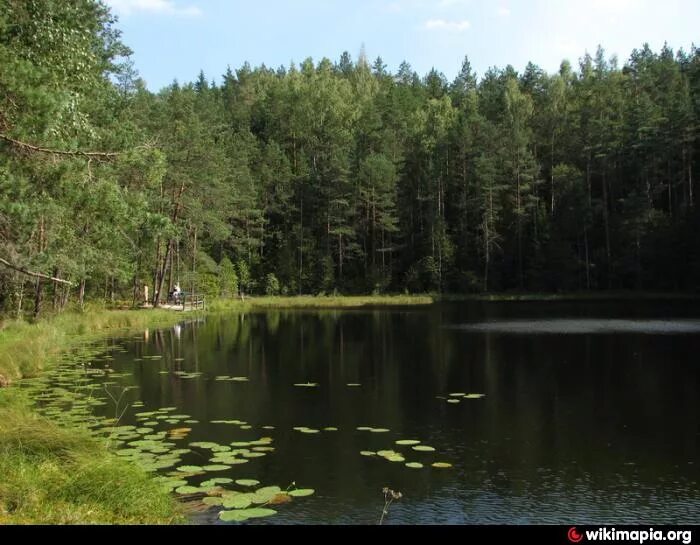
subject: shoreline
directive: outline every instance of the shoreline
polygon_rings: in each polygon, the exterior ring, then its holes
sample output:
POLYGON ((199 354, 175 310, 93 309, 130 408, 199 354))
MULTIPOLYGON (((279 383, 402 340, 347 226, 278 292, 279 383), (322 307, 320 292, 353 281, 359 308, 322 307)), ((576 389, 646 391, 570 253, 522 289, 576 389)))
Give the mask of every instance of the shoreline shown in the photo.
POLYGON ((229 312, 306 309, 348 309, 404 307, 424 307, 440 303, 487 302, 691 301, 700 300, 699 294, 640 292, 597 292, 578 294, 493 294, 477 295, 252 297, 244 300, 215 300, 206 311, 195 311, 185 314, 164 309, 118 310, 90 310, 51 317, 33 324, 15 321, 2 324, 0 331, 0 383, 9 381, 10 387, 0 387, 0 469, 6 477, 4 483, 0 483, 0 524, 57 523, 61 524, 120 523, 176 524, 183 521, 182 507, 172 495, 158 487, 150 474, 123 460, 80 427, 65 428, 38 413, 31 399, 18 387, 10 385, 24 378, 39 377, 78 344, 98 340, 114 333, 123 333, 148 327, 164 327, 192 318, 229 312), (142 503, 136 511, 120 500, 133 497, 134 489, 142 491, 142 503), (73 480, 90 474, 90 481, 77 487, 73 480))

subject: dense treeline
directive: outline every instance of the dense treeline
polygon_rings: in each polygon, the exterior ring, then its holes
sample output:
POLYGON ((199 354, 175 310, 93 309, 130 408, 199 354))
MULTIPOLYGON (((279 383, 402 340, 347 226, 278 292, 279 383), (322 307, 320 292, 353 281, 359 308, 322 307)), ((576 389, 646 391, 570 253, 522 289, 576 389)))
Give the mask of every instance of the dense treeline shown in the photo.
POLYGON ((217 85, 202 74, 191 84, 173 84, 158 93, 149 92, 135 72, 107 7, 94 1, 0 0, 0 257, 9 265, 0 269, 0 302, 6 310, 64 306, 70 295, 138 299, 145 284, 157 300, 178 280, 184 289, 216 294, 254 293, 467 292, 496 290, 697 289, 700 285, 700 221, 695 184, 700 158, 697 128, 700 117, 700 48, 684 51, 637 49, 623 67, 599 49, 594 57, 585 54, 576 70, 566 60, 555 75, 530 64, 521 75, 511 67, 491 69, 478 80, 467 59, 453 83, 434 70, 421 79, 406 62, 393 75, 379 58, 371 64, 362 52, 355 63, 347 52, 336 62, 307 60, 297 66, 229 69, 217 85), (27 274, 26 270, 70 281, 75 288, 27 274))

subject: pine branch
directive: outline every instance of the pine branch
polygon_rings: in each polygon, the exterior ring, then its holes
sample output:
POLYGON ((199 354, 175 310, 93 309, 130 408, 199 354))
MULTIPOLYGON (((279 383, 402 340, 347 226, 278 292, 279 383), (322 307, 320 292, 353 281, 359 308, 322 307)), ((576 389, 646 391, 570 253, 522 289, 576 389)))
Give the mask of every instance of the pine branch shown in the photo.
POLYGON ((0 133, 0 139, 18 148, 32 152, 63 156, 80 157, 107 159, 112 159, 117 157, 121 154, 118 152, 94 152, 63 150, 44 148, 14 139, 4 134, 0 133))
POLYGON ((41 273, 33 272, 18 266, 14 265, 6 260, 0 257, 0 264, 6 267, 26 275, 38 278, 49 280, 55 283, 65 284, 72 287, 74 285, 70 282, 62 279, 49 276, 41 273))

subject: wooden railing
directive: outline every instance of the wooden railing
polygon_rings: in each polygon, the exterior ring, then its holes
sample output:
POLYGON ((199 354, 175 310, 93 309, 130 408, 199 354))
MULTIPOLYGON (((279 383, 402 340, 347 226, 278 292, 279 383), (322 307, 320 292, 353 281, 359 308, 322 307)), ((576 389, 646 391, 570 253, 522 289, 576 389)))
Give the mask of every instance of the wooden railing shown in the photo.
POLYGON ((203 295, 191 294, 183 294, 182 298, 183 311, 192 310, 205 310, 206 307, 205 298, 203 295))
POLYGON ((202 310, 206 310, 206 303, 204 295, 183 293, 176 297, 169 299, 166 304, 170 305, 180 307, 182 311, 202 310))

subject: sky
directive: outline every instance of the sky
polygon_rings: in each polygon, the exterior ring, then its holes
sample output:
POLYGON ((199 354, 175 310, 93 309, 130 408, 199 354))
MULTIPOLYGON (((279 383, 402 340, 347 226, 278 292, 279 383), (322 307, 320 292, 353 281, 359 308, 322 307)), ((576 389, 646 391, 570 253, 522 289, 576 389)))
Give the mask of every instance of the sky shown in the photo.
POLYGON ((363 45, 371 62, 379 55, 393 73, 405 59, 423 76, 434 67, 452 80, 457 75, 466 54, 480 76, 491 66, 504 67, 510 63, 521 73, 529 60, 550 72, 556 71, 564 58, 575 66, 586 51, 593 54, 600 43, 609 55, 616 54, 623 63, 633 50, 647 41, 656 52, 667 42, 675 50, 700 43, 700 1, 694 0, 104 0, 118 17, 123 40, 133 51, 136 68, 151 90, 157 90, 173 82, 193 81, 202 69, 208 78, 218 81, 229 65, 234 70, 246 61, 255 66, 262 64, 275 68, 312 57, 316 62, 326 56, 335 62, 345 50, 356 59, 363 45))

